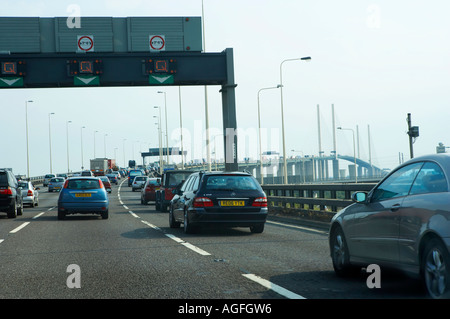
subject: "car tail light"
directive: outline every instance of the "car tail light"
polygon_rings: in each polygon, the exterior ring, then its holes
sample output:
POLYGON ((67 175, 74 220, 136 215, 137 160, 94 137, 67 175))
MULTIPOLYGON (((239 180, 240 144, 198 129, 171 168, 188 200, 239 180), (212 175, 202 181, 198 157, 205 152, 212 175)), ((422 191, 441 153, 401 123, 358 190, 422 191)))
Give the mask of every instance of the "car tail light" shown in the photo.
POLYGON ((33 196, 33 194, 32 190, 28 190, 27 195, 28 196, 33 196))
POLYGON ((8 188, 2 189, 0 189, 0 194, 5 195, 12 195, 12 190, 8 185, 8 188))
POLYGON ((199 197, 194 199, 193 206, 197 208, 202 207, 212 207, 213 205, 213 204, 212 200, 206 197, 199 197))
POLYGON ((252 204, 252 206, 257 207, 267 207, 267 198, 265 197, 260 197, 256 198, 252 204))
POLYGON ((100 190, 102 188, 104 188, 103 182, 99 179, 99 186, 100 190))
POLYGON ((70 181, 66 180, 63 187, 65 189, 67 189, 68 185, 68 182, 70 181))

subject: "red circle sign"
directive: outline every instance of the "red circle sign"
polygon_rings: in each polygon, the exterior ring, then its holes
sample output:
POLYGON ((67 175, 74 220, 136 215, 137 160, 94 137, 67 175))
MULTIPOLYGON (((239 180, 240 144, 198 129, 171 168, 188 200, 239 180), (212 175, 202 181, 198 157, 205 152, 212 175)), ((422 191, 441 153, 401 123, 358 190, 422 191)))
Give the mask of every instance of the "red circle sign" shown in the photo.
POLYGON ((92 49, 94 45, 94 41, 88 36, 82 36, 78 41, 78 48, 83 51, 88 51, 92 49))
POLYGON ((151 37, 150 41, 150 45, 151 49, 156 50, 161 50, 164 48, 165 44, 164 38, 158 35, 154 35, 156 36, 151 37))

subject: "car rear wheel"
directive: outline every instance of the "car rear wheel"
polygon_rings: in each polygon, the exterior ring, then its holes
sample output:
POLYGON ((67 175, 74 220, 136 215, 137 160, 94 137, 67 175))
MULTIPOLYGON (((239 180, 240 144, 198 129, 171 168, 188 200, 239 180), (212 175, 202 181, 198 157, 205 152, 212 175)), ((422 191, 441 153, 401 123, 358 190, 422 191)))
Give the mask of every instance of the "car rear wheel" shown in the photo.
POLYGON ((192 224, 190 223, 188 214, 186 210, 185 209, 184 216, 184 232, 187 234, 192 234, 194 232, 194 228, 192 224))
POLYGON ((331 256, 334 270, 337 275, 343 277, 351 275, 355 273, 359 269, 351 265, 349 261, 350 257, 348 248, 344 233, 341 227, 337 226, 332 232, 330 236, 330 242, 331 256))
POLYGON ((425 287, 429 295, 433 298, 437 299, 444 298, 448 298, 450 294, 450 256, 445 246, 436 238, 429 241, 426 246, 424 252, 421 266, 422 274, 425 287))
POLYGON ((101 213, 102 220, 103 219, 108 219, 109 215, 109 211, 107 209, 106 211, 101 213))
POLYGON ((265 224, 263 222, 262 224, 258 224, 251 226, 250 227, 250 231, 253 233, 261 233, 265 230, 264 229, 265 224))
POLYGON ((66 215, 65 212, 61 211, 58 211, 58 220, 64 220, 66 215))
POLYGON ((17 216, 17 204, 15 201, 14 204, 7 213, 7 217, 10 218, 16 218, 17 216))
POLYGON ((169 224, 170 228, 179 228, 180 226, 180 222, 176 222, 173 214, 173 208, 171 205, 169 213, 169 224))

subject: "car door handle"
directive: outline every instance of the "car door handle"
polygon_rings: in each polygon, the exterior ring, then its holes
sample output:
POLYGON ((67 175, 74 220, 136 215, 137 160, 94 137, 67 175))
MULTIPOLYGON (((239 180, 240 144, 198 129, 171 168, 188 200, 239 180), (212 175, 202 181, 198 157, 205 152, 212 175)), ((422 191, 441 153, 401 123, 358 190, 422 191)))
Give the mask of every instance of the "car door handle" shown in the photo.
POLYGON ((400 205, 401 204, 395 204, 391 206, 390 210, 393 212, 397 211, 398 209, 399 211, 400 205))

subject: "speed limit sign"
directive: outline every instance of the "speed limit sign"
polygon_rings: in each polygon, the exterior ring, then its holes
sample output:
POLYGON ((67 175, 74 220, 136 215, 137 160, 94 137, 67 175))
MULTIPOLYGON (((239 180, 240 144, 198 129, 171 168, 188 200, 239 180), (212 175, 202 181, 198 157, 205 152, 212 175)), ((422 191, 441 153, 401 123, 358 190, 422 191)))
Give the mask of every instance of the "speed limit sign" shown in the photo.
POLYGON ((165 51, 165 44, 166 44, 164 35, 150 35, 149 38, 149 47, 151 52, 160 51, 165 51))
POLYGON ((81 35, 83 36, 78 36, 77 43, 77 51, 80 52, 93 52, 94 50, 94 37, 91 35, 81 35))

